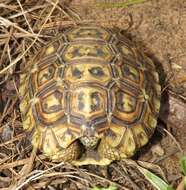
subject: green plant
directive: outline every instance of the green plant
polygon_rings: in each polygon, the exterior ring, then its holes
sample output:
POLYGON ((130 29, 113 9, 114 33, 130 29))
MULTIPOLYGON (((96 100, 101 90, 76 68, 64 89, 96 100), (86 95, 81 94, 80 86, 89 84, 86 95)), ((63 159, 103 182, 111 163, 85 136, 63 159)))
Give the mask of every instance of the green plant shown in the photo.
POLYGON ((186 188, 186 156, 183 156, 180 160, 180 166, 182 171, 184 175, 183 182, 185 190, 186 188))
MULTIPOLYGON (((159 177, 148 170, 144 168, 143 168, 140 166, 138 166, 138 168, 140 171, 146 178, 151 184, 159 190, 175 190, 163 180, 159 177)), ((183 156, 180 160, 180 167, 184 175, 182 182, 183 182, 183 186, 181 182, 180 184, 182 185, 178 188, 180 189, 180 188, 184 190, 185 188, 186 190, 186 156, 183 156)))
MULTIPOLYGON (((171 186, 158 176, 146 169, 136 164, 136 166, 138 169, 152 185, 159 190, 175 190, 172 186, 171 186)), ((186 156, 183 156, 180 160, 180 167, 184 175, 182 182, 181 184, 180 182, 179 188, 177 190, 179 189, 179 190, 183 189, 184 190, 186 189, 186 156), (182 184, 183 182, 183 186, 182 184)), ((118 188, 116 186, 112 185, 106 188, 98 187, 94 187, 90 189, 92 190, 118 190, 118 188)))
POLYGON ((153 173, 146 169, 141 167, 142 166, 138 166, 138 168, 140 171, 151 184, 159 190, 175 190, 163 180, 159 177, 153 173))
POLYGON ((112 185, 106 188, 98 187, 94 187, 90 189, 92 190, 118 190, 118 188, 116 186, 112 185))

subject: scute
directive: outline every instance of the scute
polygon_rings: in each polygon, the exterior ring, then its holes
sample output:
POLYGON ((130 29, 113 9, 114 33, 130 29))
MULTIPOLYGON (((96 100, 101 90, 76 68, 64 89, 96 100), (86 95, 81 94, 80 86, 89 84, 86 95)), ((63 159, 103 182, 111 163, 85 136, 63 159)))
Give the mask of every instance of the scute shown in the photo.
POLYGON ((146 144, 153 133, 157 124, 157 119, 160 108, 160 102, 161 88, 159 84, 159 78, 152 61, 142 53, 140 53, 133 43, 125 37, 108 29, 99 26, 85 25, 71 27, 66 29, 55 39, 40 51, 30 62, 30 66, 28 74, 21 75, 19 91, 22 99, 20 103, 20 108, 23 121, 23 127, 32 134, 32 142, 33 146, 38 147, 53 161, 65 161, 72 162, 76 165, 91 164, 96 164, 103 165, 108 164, 114 160, 118 160, 133 156, 138 149, 146 144), (93 140, 95 157, 87 157, 91 144, 91 140, 93 140))
POLYGON ((88 62, 86 63, 78 63, 69 65, 66 70, 64 74, 64 78, 67 83, 69 83, 69 85, 73 86, 75 82, 76 83, 79 84, 83 82, 93 82, 95 85, 96 83, 99 84, 104 85, 109 83, 112 76, 112 71, 109 65, 105 64, 104 65, 99 63, 93 62, 92 63, 88 62))
POLYGON ((67 31, 66 36, 69 42, 70 41, 85 40, 85 39, 88 40, 95 40, 106 41, 110 41, 108 40, 112 37, 109 31, 103 28, 91 26, 82 26, 84 27, 79 27, 71 29, 67 31))
POLYGON ((37 74, 37 81, 38 87, 43 86, 41 85, 45 84, 54 78, 55 71, 56 69, 54 65, 47 65, 47 66, 41 69, 40 70, 37 74))
POLYGON ((82 44, 76 43, 78 44, 70 44, 65 47, 63 51, 64 51, 62 56, 64 61, 66 62, 70 62, 71 61, 91 58, 92 59, 101 60, 109 62, 112 60, 113 56, 114 56, 112 51, 109 47, 108 45, 98 43, 92 44, 88 43, 82 44))
POLYGON ((56 122, 59 120, 63 119, 64 115, 64 99, 63 88, 57 88, 55 87, 49 90, 51 91, 43 93, 42 93, 38 96, 39 100, 35 105, 36 112, 38 120, 39 120, 46 125, 55 125, 55 121, 56 122))
POLYGON ((90 86, 85 86, 83 87, 77 87, 79 88, 72 90, 74 91, 70 93, 70 101, 69 99, 70 105, 70 111, 71 115, 76 115, 74 116, 79 117, 81 118, 86 120, 84 121, 90 120, 94 118, 98 118, 102 116, 106 115, 107 103, 106 99, 103 97, 107 97, 107 96, 106 92, 102 89, 98 87, 90 86))
POLYGON ((113 113, 113 117, 112 121, 115 123, 116 123, 120 124, 118 125, 129 126, 137 122, 139 122, 143 119, 142 116, 145 111, 146 104, 144 98, 141 93, 132 89, 131 89, 127 86, 120 86, 114 85, 112 88, 113 97, 113 101, 115 102, 114 107, 112 113, 113 113))
POLYGON ((117 91, 116 94, 116 109, 117 107, 118 111, 128 113, 134 112, 136 108, 136 98, 131 96, 131 95, 128 94, 123 91, 117 91))

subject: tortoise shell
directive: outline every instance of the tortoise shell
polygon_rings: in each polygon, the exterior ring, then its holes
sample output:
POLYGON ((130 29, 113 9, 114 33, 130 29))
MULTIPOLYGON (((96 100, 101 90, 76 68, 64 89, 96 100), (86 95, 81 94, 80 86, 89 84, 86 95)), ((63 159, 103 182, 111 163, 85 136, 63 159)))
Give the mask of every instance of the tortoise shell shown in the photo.
POLYGON ((106 165, 114 160, 118 160, 133 156, 138 149, 147 143, 153 133, 157 123, 157 119, 160 107, 160 97, 161 89, 159 83, 159 78, 152 61, 142 53, 138 51, 134 44, 124 36, 117 33, 109 29, 98 26, 89 26, 85 25, 73 27, 66 29, 57 37, 37 54, 30 62, 31 67, 27 73, 21 75, 19 91, 22 97, 20 108, 22 114, 23 126, 32 136, 32 142, 33 146, 38 148, 53 161, 65 161, 74 163, 75 165, 92 164, 106 165))

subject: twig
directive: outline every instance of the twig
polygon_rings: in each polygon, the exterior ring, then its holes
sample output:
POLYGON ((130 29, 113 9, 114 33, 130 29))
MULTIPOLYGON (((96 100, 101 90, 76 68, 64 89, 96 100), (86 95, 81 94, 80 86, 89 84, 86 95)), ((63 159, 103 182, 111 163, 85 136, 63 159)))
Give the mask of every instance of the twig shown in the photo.
MULTIPOLYGON (((38 39, 41 32, 42 31, 45 24, 45 22, 46 24, 50 16, 56 7, 59 2, 59 0, 57 0, 49 13, 45 20, 45 21, 41 27, 34 40, 26 50, 14 60, 6 67, 0 71, 0 74, 3 74, 4 73, 19 61, 23 58, 25 54, 26 54, 35 43, 38 39)), ((0 19, 2 18, 1 16, 0 19)))

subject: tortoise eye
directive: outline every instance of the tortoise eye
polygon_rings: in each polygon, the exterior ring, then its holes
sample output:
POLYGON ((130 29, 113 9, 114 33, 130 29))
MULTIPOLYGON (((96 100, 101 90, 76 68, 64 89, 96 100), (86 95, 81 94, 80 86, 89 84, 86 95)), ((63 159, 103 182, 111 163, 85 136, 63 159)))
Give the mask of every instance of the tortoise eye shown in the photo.
POLYGON ((94 67, 90 69, 89 68, 89 72, 93 75, 99 77, 105 75, 105 74, 101 67, 94 67))

